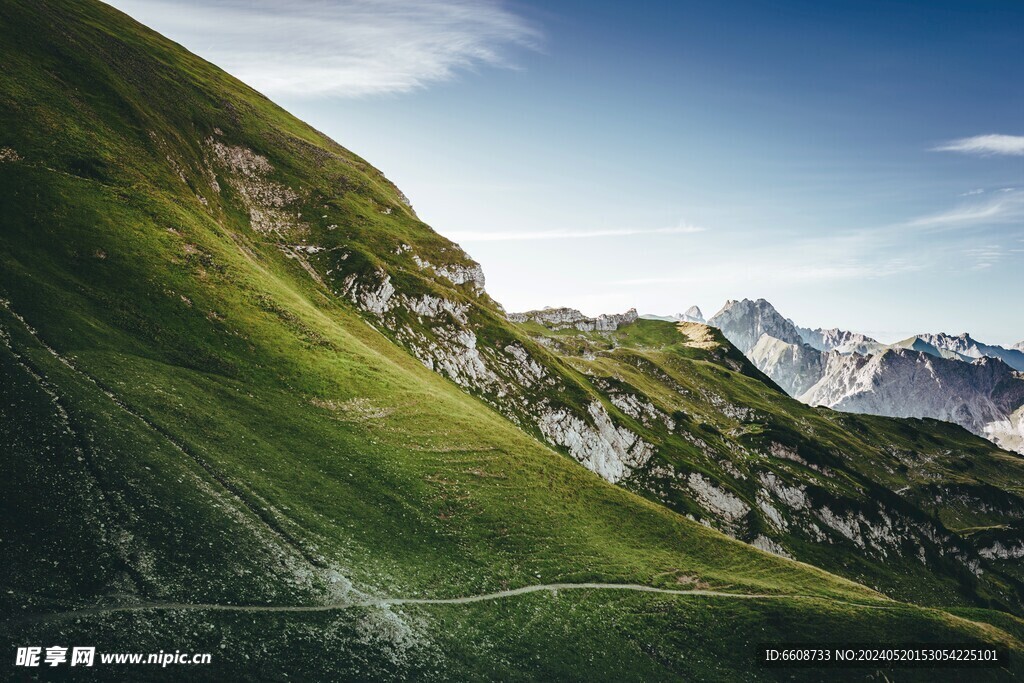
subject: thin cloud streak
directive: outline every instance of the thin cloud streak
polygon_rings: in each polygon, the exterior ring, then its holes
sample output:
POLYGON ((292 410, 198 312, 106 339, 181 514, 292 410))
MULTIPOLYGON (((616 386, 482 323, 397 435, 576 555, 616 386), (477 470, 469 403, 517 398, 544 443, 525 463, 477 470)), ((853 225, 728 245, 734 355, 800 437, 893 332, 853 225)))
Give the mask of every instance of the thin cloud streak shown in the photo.
POLYGON ((1007 155, 1020 156, 1024 155, 1024 136, 1020 136, 1000 134, 987 134, 957 139, 933 148, 932 151, 943 151, 982 155, 1007 155))
POLYGON ((738 263, 730 270, 708 264, 683 263, 679 266, 683 274, 677 275, 620 280, 611 284, 619 286, 681 285, 695 285, 707 282, 709 278, 717 278, 718 284, 737 285, 755 285, 763 287, 772 284, 803 284, 850 280, 876 279, 925 270, 926 265, 902 259, 894 259, 886 262, 840 262, 828 264, 788 263, 781 262, 772 264, 738 263))
POLYGON ((973 248, 965 250, 965 255, 974 261, 973 269, 980 270, 990 269, 1010 254, 1013 250, 1008 250, 998 245, 993 244, 973 248))
POLYGON ((1006 191, 1001 191, 998 195, 982 201, 964 203, 950 210, 914 219, 906 223, 906 226, 914 228, 953 229, 984 225, 1010 223, 1024 220, 1024 192, 1010 188, 1006 191))
POLYGON ((495 0, 297 0, 287 3, 257 0, 107 0, 112 5, 153 27, 267 95, 355 97, 412 91, 455 78, 457 74, 482 67, 515 68, 509 54, 516 48, 535 48, 541 39, 540 31, 495 0))
POLYGON ((486 232, 481 231, 444 233, 446 237, 457 242, 533 241, 575 239, 584 239, 646 235, 668 235, 691 234, 705 232, 704 228, 693 226, 675 226, 677 227, 646 229, 638 228, 610 229, 583 231, 566 231, 562 230, 548 231, 486 232))

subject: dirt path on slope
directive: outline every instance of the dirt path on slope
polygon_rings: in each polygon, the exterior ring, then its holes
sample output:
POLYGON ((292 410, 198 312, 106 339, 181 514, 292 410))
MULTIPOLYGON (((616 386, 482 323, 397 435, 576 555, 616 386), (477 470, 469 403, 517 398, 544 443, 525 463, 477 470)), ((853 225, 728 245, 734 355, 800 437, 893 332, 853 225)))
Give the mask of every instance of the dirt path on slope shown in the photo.
POLYGON ((881 600, 876 604, 855 602, 809 595, 787 594, 756 594, 734 593, 705 589, 671 589, 634 584, 596 583, 588 582, 539 584, 494 592, 453 598, 386 597, 356 596, 349 600, 319 605, 257 605, 159 602, 89 607, 75 610, 26 616, 24 621, 47 622, 96 615, 129 612, 162 611, 219 611, 253 613, 301 613, 335 611, 351 608, 384 607, 400 605, 457 605, 498 600, 532 593, 580 590, 609 590, 687 596, 750 600, 775 599, 820 600, 870 609, 898 609, 904 605, 890 600, 881 600))

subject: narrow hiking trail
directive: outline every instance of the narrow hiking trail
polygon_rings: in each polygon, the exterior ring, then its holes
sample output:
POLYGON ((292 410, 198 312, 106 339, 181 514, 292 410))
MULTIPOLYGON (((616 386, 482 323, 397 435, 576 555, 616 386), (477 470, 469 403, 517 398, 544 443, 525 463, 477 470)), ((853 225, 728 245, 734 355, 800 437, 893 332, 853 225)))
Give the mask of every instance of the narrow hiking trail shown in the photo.
POLYGON ((54 621, 86 616, 130 612, 161 611, 220 611, 254 613, 307 613, 371 607, 384 608, 400 605, 457 605, 491 601, 534 593, 582 590, 619 591, 746 600, 771 599, 820 600, 868 609, 900 609, 902 604, 888 599, 878 600, 878 604, 855 602, 821 596, 797 594, 756 594, 734 593, 705 589, 680 589, 660 588, 638 584, 588 583, 557 583, 532 585, 494 592, 453 598, 377 597, 358 595, 348 600, 320 605, 242 605, 228 604, 159 602, 89 607, 73 610, 26 616, 24 620, 40 622, 54 621))

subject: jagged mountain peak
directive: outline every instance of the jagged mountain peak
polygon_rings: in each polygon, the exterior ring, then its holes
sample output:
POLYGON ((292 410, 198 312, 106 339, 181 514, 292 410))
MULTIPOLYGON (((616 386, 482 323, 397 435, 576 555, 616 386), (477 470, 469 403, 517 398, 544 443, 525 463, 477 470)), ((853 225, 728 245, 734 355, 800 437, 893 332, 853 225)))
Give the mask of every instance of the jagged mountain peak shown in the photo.
POLYGON ((705 324, 706 320, 699 306, 693 305, 684 312, 667 315, 645 314, 639 317, 651 320, 658 320, 670 322, 693 322, 705 324))
POLYGON ((984 357, 998 358, 1016 370, 1024 372, 1024 352, 1017 348, 1006 348, 996 345, 985 344, 972 337, 967 331, 956 335, 947 333, 928 333, 920 334, 897 343, 900 346, 916 349, 932 355, 968 362, 984 357))
POLYGON ((791 395, 813 405, 823 405, 840 410, 900 417, 930 417, 954 422, 1011 450, 1024 450, 1024 386, 1018 373, 1024 371, 1024 352, 983 344, 966 332, 956 335, 946 333, 917 335, 888 346, 861 334, 841 330, 801 328, 782 316, 767 300, 731 300, 711 320, 755 365, 791 395))
POLYGON ((761 336, 766 334, 789 344, 802 345, 804 342, 795 324, 781 315, 770 302, 761 298, 756 300, 745 299, 727 301, 721 310, 708 320, 708 324, 721 329, 724 335, 744 353, 749 353, 757 343, 761 336))

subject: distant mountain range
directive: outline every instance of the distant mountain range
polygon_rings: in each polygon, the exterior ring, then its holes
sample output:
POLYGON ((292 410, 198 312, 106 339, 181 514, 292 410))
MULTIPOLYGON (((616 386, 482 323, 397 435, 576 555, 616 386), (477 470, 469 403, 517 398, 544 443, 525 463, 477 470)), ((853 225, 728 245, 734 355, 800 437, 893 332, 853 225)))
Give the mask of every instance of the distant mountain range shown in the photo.
POLYGON ((754 363, 791 395, 808 404, 826 406, 837 410, 897 417, 927 417, 954 422, 1010 450, 1024 452, 1024 356, 1020 344, 1010 349, 977 341, 968 334, 920 334, 887 346, 863 334, 838 329, 802 328, 779 313, 766 299, 727 301, 726 305, 707 322, 716 327, 754 363))
POLYGON ((697 306, 692 306, 684 312, 666 316, 662 316, 651 314, 645 314, 639 317, 646 319, 674 322, 690 322, 705 323, 706 321, 701 309, 697 306))

